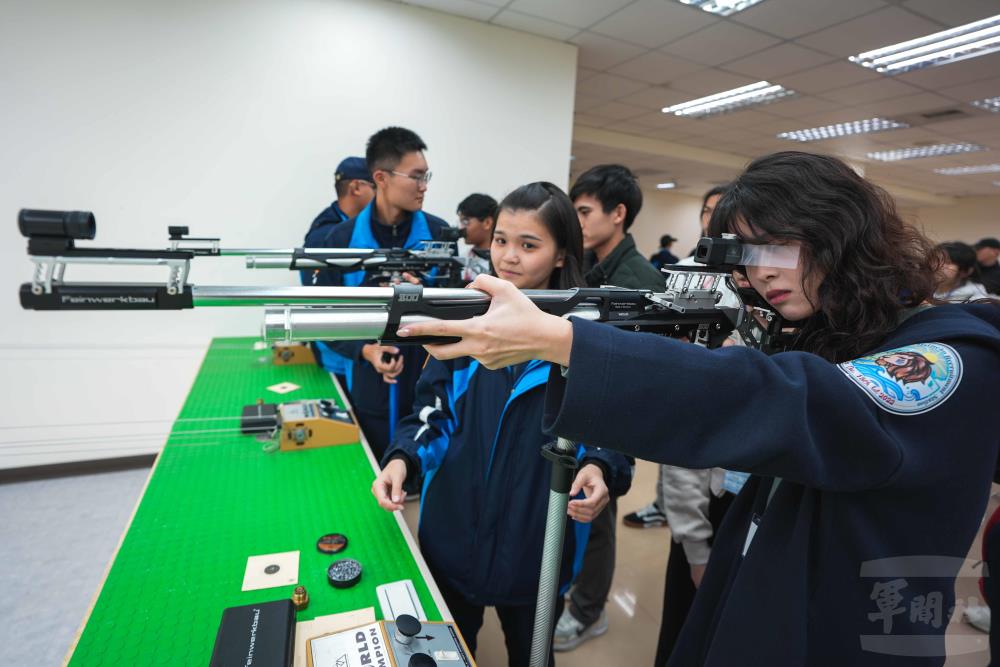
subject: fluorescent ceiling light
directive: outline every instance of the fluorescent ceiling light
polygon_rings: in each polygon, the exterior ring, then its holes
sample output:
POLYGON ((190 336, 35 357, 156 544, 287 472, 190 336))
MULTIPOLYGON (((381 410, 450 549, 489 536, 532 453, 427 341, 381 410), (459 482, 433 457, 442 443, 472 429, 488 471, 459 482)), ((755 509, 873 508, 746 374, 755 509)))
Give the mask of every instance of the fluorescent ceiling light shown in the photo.
POLYGON ((657 184, 656 188, 661 190, 672 189, 676 188, 676 183, 672 181, 666 182, 657 184))
POLYGON ((959 143, 955 144, 939 144, 867 153, 867 158, 882 161, 894 161, 923 158, 981 151, 987 149, 981 145, 966 143, 959 143))
POLYGON ((997 97, 989 98, 972 102, 971 105, 993 112, 1000 113, 1000 96, 997 97))
POLYGON ((942 168, 934 169, 934 172, 943 175, 969 175, 1000 172, 1000 164, 985 164, 981 165, 954 167, 942 168))
POLYGON ((754 105, 770 103, 776 100, 796 95, 794 91, 788 90, 779 85, 771 84, 765 80, 749 85, 711 95, 668 107, 663 108, 662 112, 686 117, 697 118, 728 112, 754 105))
POLYGON ((1000 51, 1000 14, 985 19, 940 32, 860 54, 849 58, 851 62, 891 75, 922 68, 947 64, 1000 51))
POLYGON ((728 16, 742 11, 761 2, 763 0, 677 0, 683 4, 698 8, 710 13, 722 16, 728 16))
POLYGON ((828 139, 857 134, 871 133, 910 127, 908 124, 892 120, 879 118, 863 120, 785 132, 777 134, 777 138, 786 139, 804 142, 828 139))

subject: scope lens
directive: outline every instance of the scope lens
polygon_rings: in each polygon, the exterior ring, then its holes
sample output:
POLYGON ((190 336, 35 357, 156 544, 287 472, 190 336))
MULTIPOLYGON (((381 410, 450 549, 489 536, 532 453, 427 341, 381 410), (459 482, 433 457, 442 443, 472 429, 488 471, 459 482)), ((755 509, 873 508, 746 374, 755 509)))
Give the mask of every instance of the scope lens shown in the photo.
POLYGON ((96 221, 93 213, 86 211, 58 211, 21 209, 18 218, 18 226, 22 235, 29 238, 34 237, 46 237, 84 239, 93 239, 96 234, 96 221))

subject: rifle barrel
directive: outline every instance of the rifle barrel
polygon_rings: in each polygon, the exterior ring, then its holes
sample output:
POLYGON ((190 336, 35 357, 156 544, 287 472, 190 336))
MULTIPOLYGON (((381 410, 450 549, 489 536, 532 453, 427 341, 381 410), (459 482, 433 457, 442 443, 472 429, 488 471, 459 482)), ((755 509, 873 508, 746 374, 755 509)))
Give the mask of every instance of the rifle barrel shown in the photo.
MULTIPOLYGON (((387 309, 392 300, 394 292, 392 287, 337 287, 297 286, 275 287, 243 286, 239 287, 221 286, 191 286, 193 305, 197 307, 216 306, 304 305, 323 306, 332 305, 355 306, 377 306, 387 309)), ((424 298, 439 301, 470 303, 488 303, 490 297, 481 291, 456 288, 430 288, 423 290, 424 298)))

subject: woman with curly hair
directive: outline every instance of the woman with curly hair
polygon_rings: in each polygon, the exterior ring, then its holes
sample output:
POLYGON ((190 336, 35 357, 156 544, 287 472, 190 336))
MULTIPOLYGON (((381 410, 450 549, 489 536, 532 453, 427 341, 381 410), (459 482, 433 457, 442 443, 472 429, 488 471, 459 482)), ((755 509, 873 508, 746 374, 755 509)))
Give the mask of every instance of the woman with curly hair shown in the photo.
POLYGON ((993 403, 1000 370, 1000 308, 993 304, 927 305, 934 291, 938 258, 927 239, 900 219, 890 196, 834 157, 786 151, 754 160, 720 199, 710 223, 710 234, 734 233, 752 253, 777 259, 744 267, 752 288, 798 332, 789 350, 769 356, 737 346, 709 350, 662 337, 626 332, 598 323, 547 316, 510 285, 482 277, 471 285, 493 295, 489 313, 471 320, 423 323, 408 327, 410 335, 460 336, 458 343, 427 346, 436 357, 471 355, 490 368, 539 357, 560 365, 548 382, 544 426, 551 434, 621 450, 636 457, 692 468, 722 467, 753 474, 732 505, 716 537, 706 573, 669 664, 674 666, 791 665, 943 665, 946 656, 944 634, 954 602, 954 582, 984 515, 1000 442, 995 427, 980 416, 993 403), (920 354, 929 365, 915 374, 890 373, 877 359, 906 361, 904 353, 920 354))

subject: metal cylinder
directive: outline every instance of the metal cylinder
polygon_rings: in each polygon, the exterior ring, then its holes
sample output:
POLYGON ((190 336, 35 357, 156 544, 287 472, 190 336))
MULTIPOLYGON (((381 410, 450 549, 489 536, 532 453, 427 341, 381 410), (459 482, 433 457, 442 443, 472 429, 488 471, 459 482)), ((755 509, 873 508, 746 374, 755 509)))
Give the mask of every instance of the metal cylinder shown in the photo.
MULTIPOLYGON (((245 256, 245 264, 247 269, 289 269, 292 263, 292 255, 272 255, 268 256, 252 255, 245 256)), ((322 262, 304 259, 300 259, 296 262, 296 266, 302 268, 321 268, 325 266, 322 262)))
MULTIPOLYGON (((533 667, 547 667, 555 620, 554 615, 559 583, 569 495, 563 488, 567 489, 576 470, 553 465, 551 484, 547 514, 536 607, 529 665, 533 667)), ((570 440, 559 438, 555 449, 561 454, 571 455, 577 448, 570 440)))
MULTIPOLYGON (((265 311, 262 333, 263 339, 268 342, 287 341, 300 341, 367 340, 380 338, 385 331, 388 320, 388 314, 386 310, 374 307, 366 308, 339 308, 332 310, 317 308, 295 308, 273 309, 265 311)), ((401 318, 401 325, 413 324, 434 319, 424 316, 414 315, 401 318)))
MULTIPOLYGON (((314 305, 373 306, 388 307, 393 297, 394 291, 392 287, 330 287, 314 286, 264 287, 192 286, 193 306, 198 307, 221 306, 314 305)), ((457 288, 433 288, 423 290, 424 299, 436 301, 489 302, 489 296, 480 291, 457 288)))

